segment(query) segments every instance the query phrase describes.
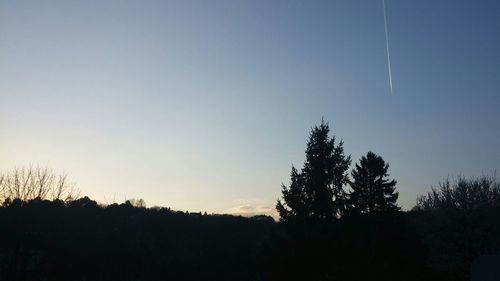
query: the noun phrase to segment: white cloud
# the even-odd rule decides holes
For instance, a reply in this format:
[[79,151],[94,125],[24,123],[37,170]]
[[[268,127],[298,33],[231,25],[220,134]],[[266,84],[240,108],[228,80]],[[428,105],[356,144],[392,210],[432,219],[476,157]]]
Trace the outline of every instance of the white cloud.
[[248,216],[248,217],[258,215],[269,215],[277,219],[278,215],[273,204],[272,204],[263,200],[257,199],[239,199],[233,201],[234,207],[229,208],[226,212],[229,214],[235,215]]

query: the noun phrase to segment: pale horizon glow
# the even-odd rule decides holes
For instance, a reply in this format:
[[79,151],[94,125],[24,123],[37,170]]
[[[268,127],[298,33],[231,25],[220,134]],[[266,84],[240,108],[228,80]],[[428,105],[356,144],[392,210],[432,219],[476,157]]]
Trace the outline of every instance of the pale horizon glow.
[[[66,172],[83,194],[102,203],[122,202],[131,198],[143,198],[148,206],[161,206],[194,212],[255,214],[272,212],[281,192],[281,183],[288,184],[291,165],[301,168],[310,127],[320,123],[322,117],[329,121],[333,135],[344,141],[345,153],[352,155],[353,165],[370,150],[382,156],[390,164],[389,175],[398,181],[399,204],[409,210],[417,197],[445,178],[458,175],[477,176],[500,170],[500,36],[500,2],[496,1],[418,1],[387,1],[390,20],[392,72],[388,46],[387,15],[382,18],[379,1],[156,1],[102,0],[78,1],[0,1],[0,171],[31,165],[50,166],[55,172]],[[389,95],[393,77],[397,85],[397,95]]]

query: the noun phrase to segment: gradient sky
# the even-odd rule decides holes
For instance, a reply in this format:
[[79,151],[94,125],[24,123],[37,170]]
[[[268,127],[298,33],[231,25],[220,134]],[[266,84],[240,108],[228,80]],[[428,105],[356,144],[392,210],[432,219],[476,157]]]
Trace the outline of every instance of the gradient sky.
[[267,212],[280,195],[280,182],[288,183],[291,164],[302,167],[305,146],[310,129],[324,118],[330,122],[332,133],[345,142],[345,150],[356,161],[370,149],[390,163],[389,173],[398,181],[399,203],[406,208],[412,207],[417,196],[448,176],[489,174],[500,169],[500,1],[386,0],[394,89],[394,95],[389,94],[382,2],[377,0],[355,1],[190,1],[36,1],[2,0],[0,4],[0,171],[35,164],[66,172],[82,193],[104,203],[122,202],[127,198],[143,198],[148,206],[159,205],[182,210],[216,212]]

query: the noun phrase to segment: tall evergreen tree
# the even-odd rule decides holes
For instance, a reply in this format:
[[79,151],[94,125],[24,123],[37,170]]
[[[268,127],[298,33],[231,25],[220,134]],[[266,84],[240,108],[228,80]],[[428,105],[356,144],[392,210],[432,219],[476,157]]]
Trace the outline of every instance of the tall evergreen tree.
[[388,179],[388,172],[389,164],[384,161],[381,157],[370,151],[367,155],[362,157],[359,162],[351,173],[352,179],[349,184],[352,190],[349,195],[350,209],[364,213],[369,213],[375,211],[383,211],[400,210],[396,203],[398,196],[398,192],[395,191],[396,181]]
[[344,155],[343,142],[335,143],[335,137],[329,137],[329,124],[322,120],[321,124],[313,128],[310,134],[306,150],[306,160],[300,173],[292,166],[291,181],[289,188],[283,184],[282,188],[283,202],[279,200],[276,206],[282,221],[288,221],[294,219],[309,219],[323,221],[331,220],[339,216],[344,209],[346,194],[342,188],[348,181],[347,171],[351,162],[351,157]]
[[307,202],[306,195],[304,185],[304,180],[302,174],[298,172],[296,168],[292,165],[292,170],[290,176],[290,188],[282,184],[282,195],[285,203],[283,204],[279,199],[276,207],[280,216],[280,218],[284,221],[294,218],[299,220],[303,220],[308,217]]

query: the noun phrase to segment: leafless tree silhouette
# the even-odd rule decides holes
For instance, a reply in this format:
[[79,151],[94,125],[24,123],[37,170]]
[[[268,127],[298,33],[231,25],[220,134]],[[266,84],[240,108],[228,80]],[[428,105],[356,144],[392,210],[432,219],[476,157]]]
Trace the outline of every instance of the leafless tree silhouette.
[[495,175],[491,176],[484,176],[477,178],[472,178],[468,179],[460,176],[454,181],[446,180],[440,183],[438,188],[433,187],[431,191],[426,195],[418,197],[414,210],[454,209],[471,210],[483,207],[491,207],[496,208],[500,207],[500,182],[498,182]]
[[79,191],[75,188],[73,184],[69,183],[66,173],[58,174],[54,173],[54,171],[46,167],[32,166],[25,168],[16,168],[6,172],[0,173],[0,202],[4,203],[12,200],[19,199],[23,201],[26,201],[38,198],[46,200],[58,200],[69,201],[77,199],[79,195]]

